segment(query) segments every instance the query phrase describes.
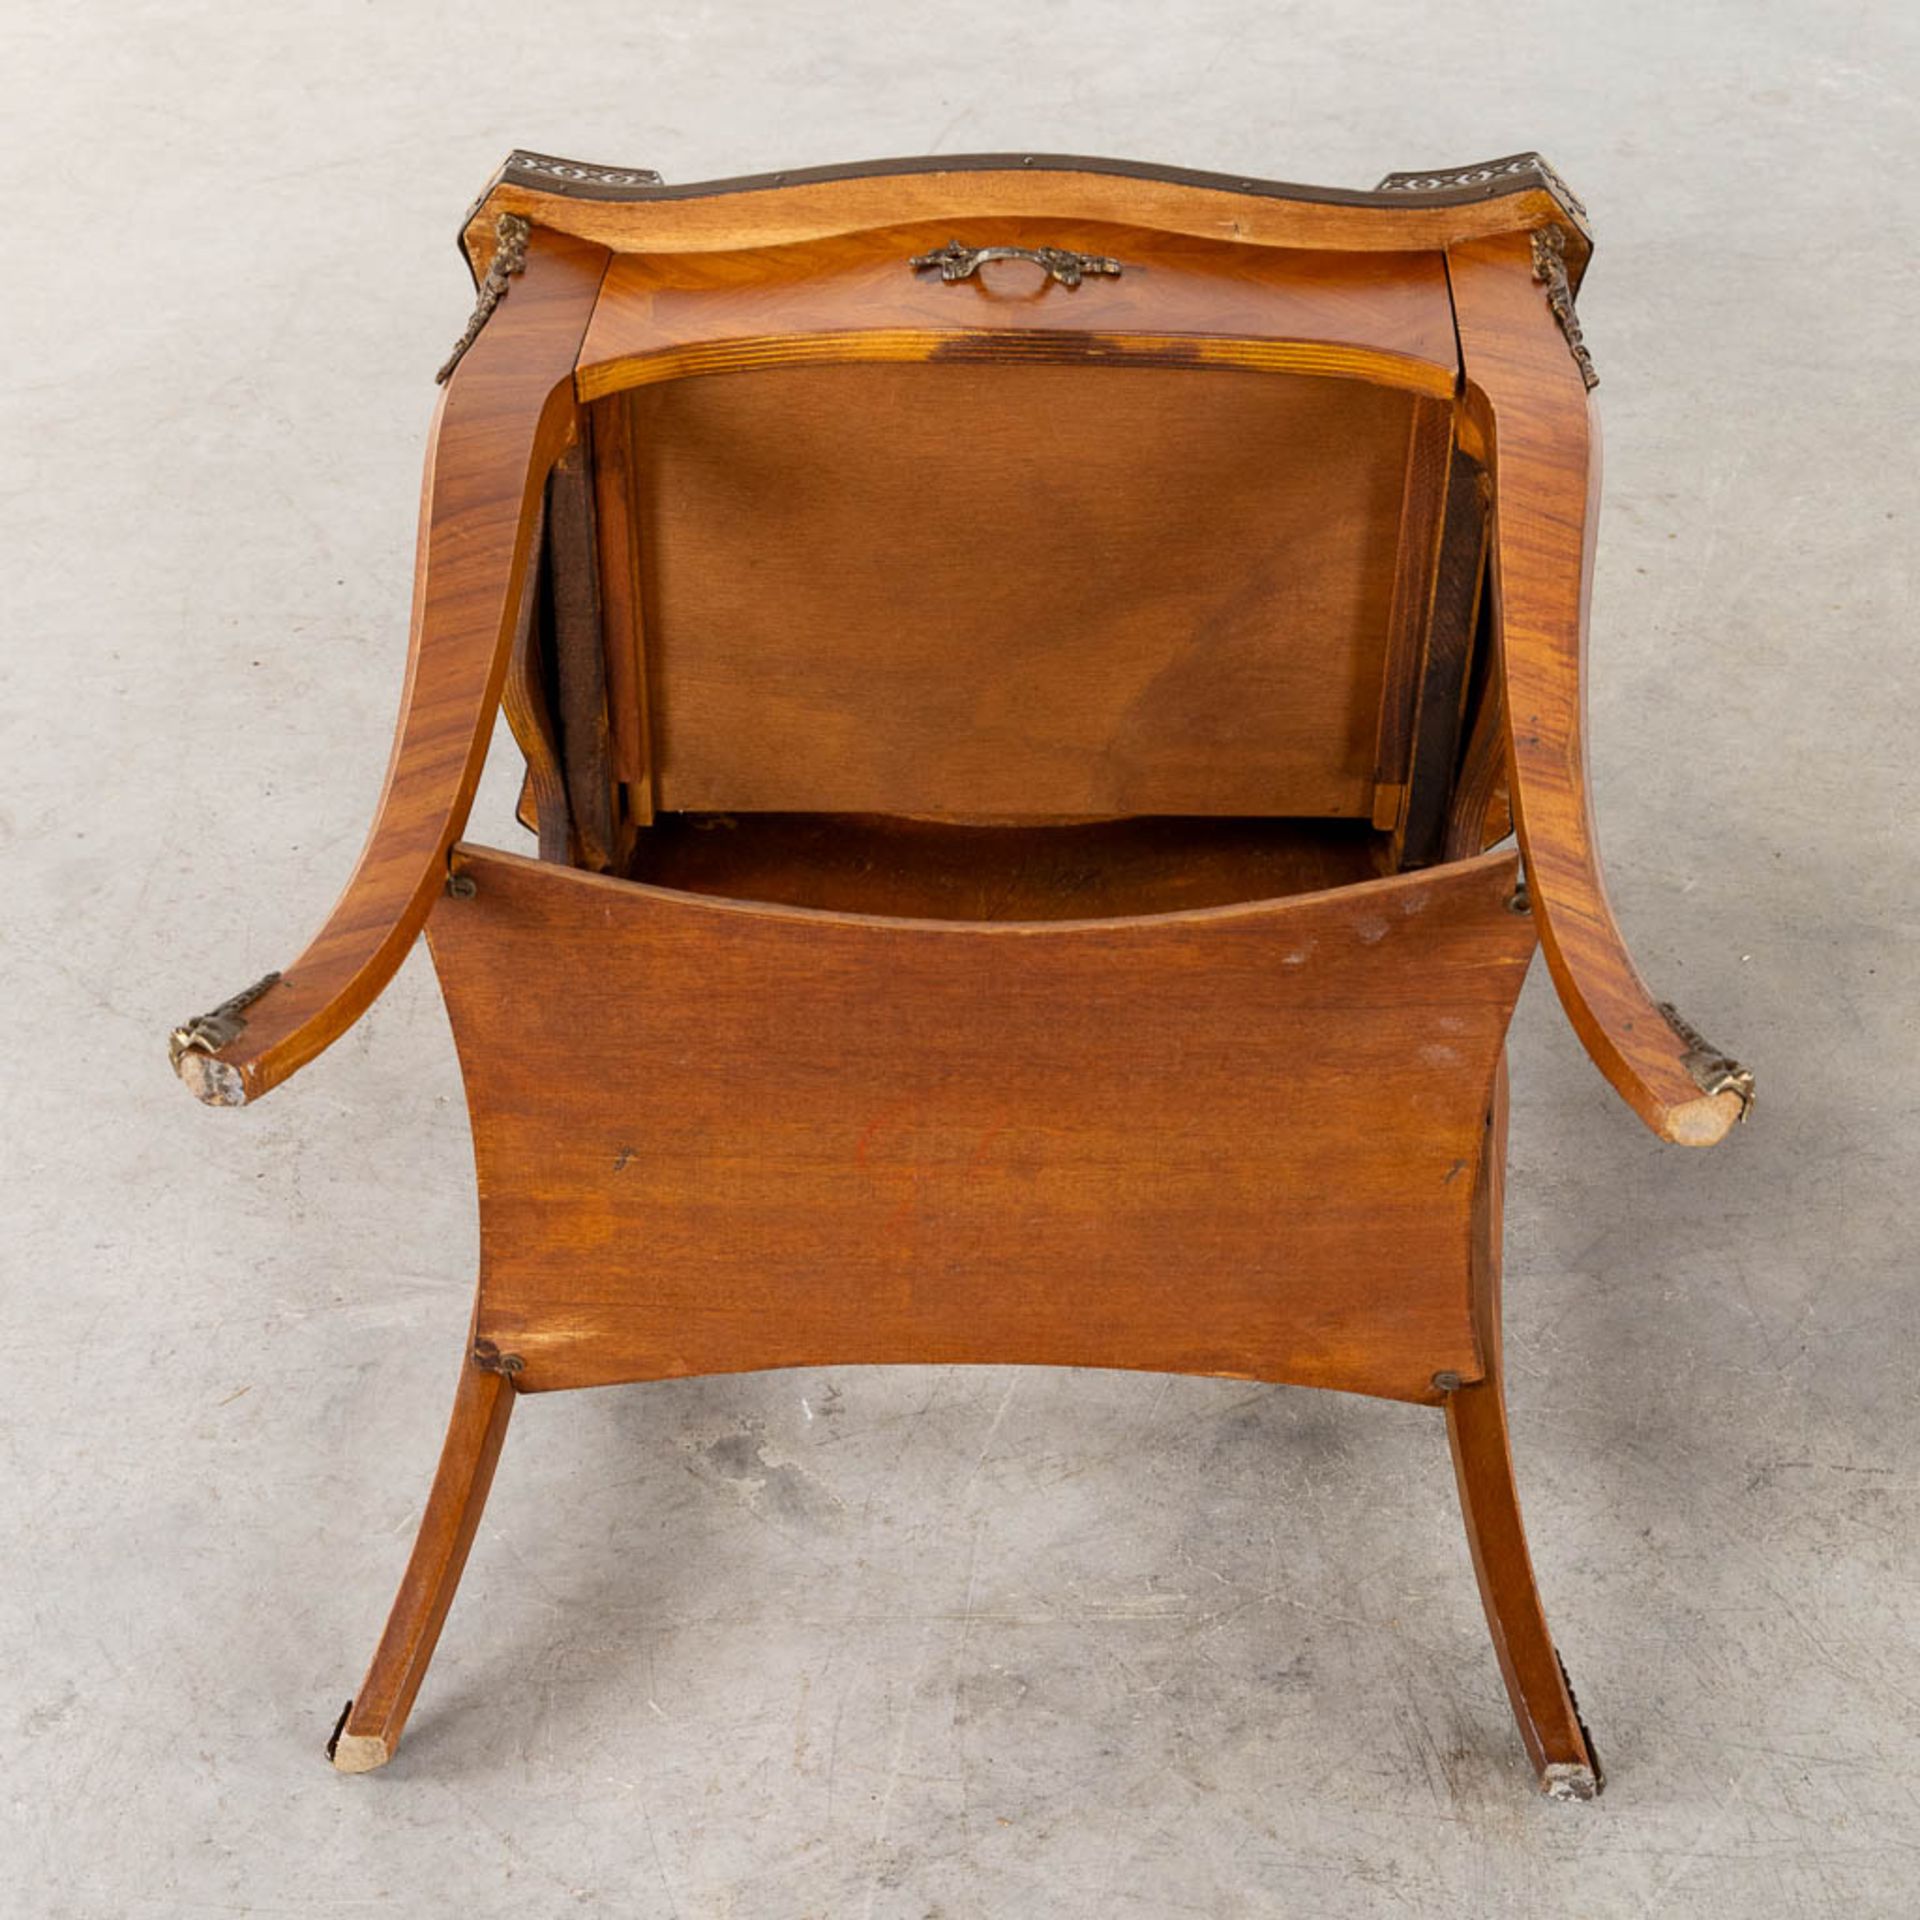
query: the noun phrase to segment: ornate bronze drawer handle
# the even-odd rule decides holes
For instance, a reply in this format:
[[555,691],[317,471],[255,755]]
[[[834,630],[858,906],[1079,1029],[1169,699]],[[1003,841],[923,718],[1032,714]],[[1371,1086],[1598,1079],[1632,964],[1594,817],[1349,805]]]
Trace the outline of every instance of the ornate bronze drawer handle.
[[1070,288],[1077,287],[1086,275],[1118,277],[1122,271],[1121,263],[1110,257],[1078,253],[1062,248],[1003,246],[970,249],[954,238],[942,248],[912,258],[910,265],[917,272],[938,267],[943,282],[955,283],[972,277],[983,263],[1001,260],[1023,260],[1041,266],[1050,281],[1057,281]]

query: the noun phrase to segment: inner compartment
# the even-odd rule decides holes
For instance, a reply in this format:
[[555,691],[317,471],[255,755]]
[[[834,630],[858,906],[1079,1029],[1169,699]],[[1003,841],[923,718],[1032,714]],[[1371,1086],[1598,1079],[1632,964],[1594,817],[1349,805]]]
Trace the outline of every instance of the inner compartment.
[[1132,918],[1286,897],[1365,882],[1439,855],[1408,835],[1412,815],[1442,825],[1456,769],[1481,551],[1471,525],[1455,540],[1453,505],[1479,499],[1472,473],[1449,486],[1452,417],[1445,403],[1350,379],[1232,369],[954,362],[786,367],[696,375],[605,397],[550,481],[538,612],[517,670],[518,732],[531,766],[521,817],[540,832],[543,857],[690,894],[855,914],[956,921]]
[[696,894],[849,913],[964,921],[1035,921],[1139,916],[1218,906],[1323,890],[1380,877],[1391,870],[1391,837],[1360,822],[1238,818],[1135,817],[1060,823],[963,823],[873,815],[671,813],[660,815],[637,839],[624,877]]
[[1373,817],[1385,688],[1404,689],[1411,636],[1395,602],[1415,420],[1445,420],[1444,405],[1358,380],[1216,368],[953,361],[785,367],[674,379],[624,395],[628,460],[654,804],[663,809],[1074,819],[1104,814]]

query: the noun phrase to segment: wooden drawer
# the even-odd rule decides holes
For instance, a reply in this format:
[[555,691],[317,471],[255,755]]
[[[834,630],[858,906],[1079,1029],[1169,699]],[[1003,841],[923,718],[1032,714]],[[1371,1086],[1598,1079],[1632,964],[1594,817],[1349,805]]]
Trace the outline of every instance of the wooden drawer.
[[[579,360],[576,383],[582,399],[685,374],[824,360],[1007,357],[1127,360],[1347,372],[1449,398],[1459,362],[1443,257],[1439,252],[1284,250],[1090,221],[978,218],[955,223],[895,225],[796,244],[727,251],[621,254],[608,269]],[[1064,286],[1027,261],[993,262],[958,283],[913,264],[957,237],[971,247],[1056,247],[1113,261],[1121,270]]]
[[[1046,819],[1109,812],[1395,818],[1405,777],[1404,732],[1426,606],[1459,367],[1444,262],[1439,252],[1286,249],[1096,220],[989,217],[883,226],[738,250],[632,251],[609,263],[575,376],[591,410],[612,738],[639,809],[885,812]],[[1030,259],[994,260],[953,281],[925,263],[963,236],[968,248],[1051,248],[1116,267],[1066,284]]]

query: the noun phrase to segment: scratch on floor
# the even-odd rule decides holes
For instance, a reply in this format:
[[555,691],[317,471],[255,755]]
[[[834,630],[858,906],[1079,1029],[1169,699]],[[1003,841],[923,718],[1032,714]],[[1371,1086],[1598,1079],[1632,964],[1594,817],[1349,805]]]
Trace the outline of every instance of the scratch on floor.
[[881,1794],[870,1847],[872,1862],[862,1914],[864,1920],[871,1920],[883,1879],[885,1862],[885,1844],[892,1804],[904,1771],[904,1762],[919,1690],[931,1658],[938,1621],[928,1621],[901,1711],[899,1728],[890,1753],[886,1782]]
[[1017,1373],[1010,1382],[993,1415],[970,1471],[958,1490],[956,1499],[964,1496],[971,1488],[979,1475],[1001,1425],[1020,1384],[1020,1377]]
[[1748,1778],[1766,1755],[1757,1752],[1748,1761],[1736,1778],[1731,1789],[1714,1816],[1702,1829],[1693,1842],[1682,1854],[1665,1877],[1650,1893],[1641,1911],[1640,1920],[1650,1920],[1666,1903],[1667,1897],[1683,1874],[1705,1853],[1709,1845],[1728,1825],[1736,1809],[1744,1799]]

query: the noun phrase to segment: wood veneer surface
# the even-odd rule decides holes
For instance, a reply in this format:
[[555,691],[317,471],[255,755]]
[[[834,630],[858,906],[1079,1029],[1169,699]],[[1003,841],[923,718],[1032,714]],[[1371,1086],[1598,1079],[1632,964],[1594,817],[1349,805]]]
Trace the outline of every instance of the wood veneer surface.
[[1213,370],[939,365],[787,369],[688,379],[636,391],[630,403],[657,803],[663,808],[1059,817],[1106,813],[1367,816],[1371,808],[1413,399],[1363,382]]

